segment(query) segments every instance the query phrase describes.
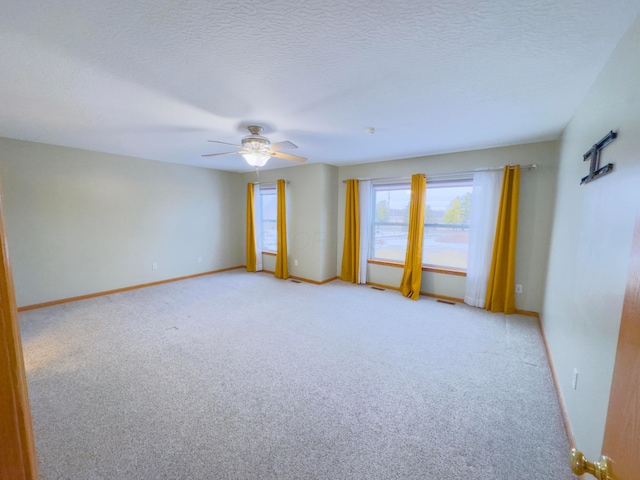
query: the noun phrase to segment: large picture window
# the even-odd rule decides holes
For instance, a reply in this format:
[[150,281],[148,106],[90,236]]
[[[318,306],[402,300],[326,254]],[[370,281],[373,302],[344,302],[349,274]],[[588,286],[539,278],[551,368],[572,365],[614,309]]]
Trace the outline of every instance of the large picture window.
[[261,199],[261,219],[262,249],[267,252],[276,253],[277,249],[277,191],[275,187],[261,187],[260,191]]
[[[465,271],[467,267],[469,236],[469,225],[472,197],[472,177],[458,180],[436,181],[427,181],[425,219],[422,262],[425,266]],[[404,262],[406,253],[409,218],[409,205],[411,197],[410,183],[397,183],[374,184],[372,199],[374,212],[372,226],[370,258],[383,261]]]

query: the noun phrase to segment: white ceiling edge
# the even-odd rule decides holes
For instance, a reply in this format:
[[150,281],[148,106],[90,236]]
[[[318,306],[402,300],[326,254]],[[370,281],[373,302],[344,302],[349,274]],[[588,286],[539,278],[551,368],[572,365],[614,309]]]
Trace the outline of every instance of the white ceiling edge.
[[[308,157],[310,162],[339,166],[435,155],[558,139],[626,30],[638,19],[640,0],[582,1],[455,0],[433,4],[419,0],[390,1],[380,5],[362,0],[291,3],[285,0],[237,2],[195,0],[183,5],[167,0],[139,0],[125,4],[111,0],[61,0],[34,4],[0,0],[0,70],[0,136],[146,159],[240,172],[253,171],[239,155],[202,159],[201,154],[223,152],[226,147],[206,142],[211,139],[238,144],[249,122],[261,124],[272,142],[290,140],[301,148],[290,153]],[[271,159],[265,169],[293,166],[288,162]],[[375,134],[367,134],[367,127],[375,127]]]

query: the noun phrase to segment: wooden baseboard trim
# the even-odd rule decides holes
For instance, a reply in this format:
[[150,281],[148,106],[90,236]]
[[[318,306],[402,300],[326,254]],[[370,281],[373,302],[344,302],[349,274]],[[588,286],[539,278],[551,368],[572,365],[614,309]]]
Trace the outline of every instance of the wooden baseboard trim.
[[400,291],[400,288],[382,284],[371,282],[366,282],[366,285],[374,287],[376,287],[390,290],[399,291]]
[[517,314],[537,318],[539,321],[539,316],[538,312],[523,310],[516,309],[515,312]]
[[[338,277],[333,277],[322,281],[318,281],[296,276],[290,275],[287,279],[291,279],[313,284],[318,285],[323,285],[336,280],[340,278]],[[264,270],[259,271],[262,273],[272,274],[276,273],[274,271],[266,270],[262,269]]]
[[[463,299],[447,296],[425,292],[420,291],[420,295],[432,298],[437,299],[458,303],[464,303]],[[400,288],[382,284],[371,282],[367,282],[366,284],[373,287],[383,288],[389,290],[400,291]]]
[[300,277],[294,276],[290,276],[289,278],[317,285],[323,285],[338,279],[340,277],[335,277],[331,278],[321,281],[317,281]]
[[464,303],[464,300],[460,298],[453,297],[435,294],[424,292],[420,292],[420,295],[428,297],[457,303]]
[[569,419],[565,401],[560,388],[560,385],[555,367],[544,329],[539,315],[536,315],[538,319],[540,329],[545,349],[548,360],[553,381],[560,407],[565,428],[570,444],[570,448],[576,448],[576,442]]
[[158,285],[168,283],[209,275],[244,268],[244,266],[237,266],[228,268],[179,277],[159,281],[127,287],[90,294],[62,299],[48,302],[19,307],[18,310],[20,312],[32,310],[71,302],[93,298],[107,295],[129,291]]

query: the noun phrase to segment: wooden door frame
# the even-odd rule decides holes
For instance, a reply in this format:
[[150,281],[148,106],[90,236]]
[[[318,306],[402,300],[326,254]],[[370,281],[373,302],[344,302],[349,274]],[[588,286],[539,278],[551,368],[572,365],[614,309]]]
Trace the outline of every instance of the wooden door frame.
[[640,395],[640,209],[636,218],[622,313],[606,422],[602,454],[610,458],[613,479],[627,479],[638,478],[638,464],[640,464],[640,414],[637,410],[637,403]]
[[0,186],[0,446],[0,477],[21,480],[34,480],[38,478],[37,462],[24,363],[13,280],[9,259],[2,206],[2,192]]

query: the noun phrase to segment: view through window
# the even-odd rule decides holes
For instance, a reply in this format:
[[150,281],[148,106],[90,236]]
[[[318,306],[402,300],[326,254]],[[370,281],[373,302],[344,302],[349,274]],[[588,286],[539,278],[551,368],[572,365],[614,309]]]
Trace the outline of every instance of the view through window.
[[262,187],[260,190],[261,198],[261,216],[262,250],[275,253],[277,250],[277,191],[275,187],[271,188]]
[[373,185],[373,193],[374,217],[372,237],[371,257],[378,259],[404,262],[407,243],[409,212],[409,204],[411,196],[410,184],[406,183],[399,184],[383,184]]
[[440,182],[431,182],[427,184],[422,264],[457,269],[466,270],[467,266],[469,239],[469,223],[471,211],[472,193],[472,179],[467,180]]
[[[469,233],[469,224],[472,195],[472,178],[460,180],[427,182],[422,264],[426,265],[453,269],[466,270],[467,264]],[[372,227],[372,238],[371,259],[386,260],[404,262],[407,243],[409,215],[409,206],[411,195],[410,186],[407,182],[395,184],[378,184],[373,186],[374,221]]]

